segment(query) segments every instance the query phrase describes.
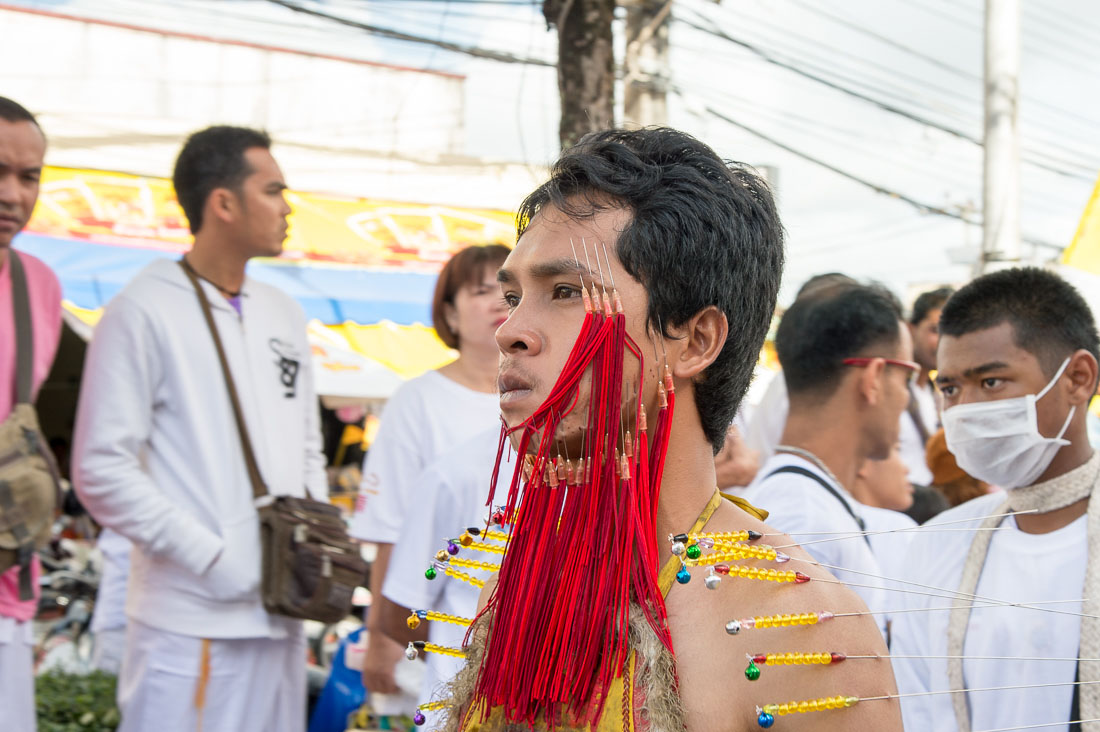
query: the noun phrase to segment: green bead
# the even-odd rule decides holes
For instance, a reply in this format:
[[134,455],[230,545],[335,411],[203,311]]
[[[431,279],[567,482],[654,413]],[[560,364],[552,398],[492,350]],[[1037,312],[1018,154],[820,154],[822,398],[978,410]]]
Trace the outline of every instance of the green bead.
[[755,663],[750,661],[750,663],[745,671],[745,677],[750,681],[758,680],[760,676],[760,669]]
[[437,577],[437,573],[434,567],[430,567],[424,572],[426,579],[433,580]]
[[686,552],[688,559],[698,559],[701,555],[701,549],[697,544],[693,544],[687,548]]

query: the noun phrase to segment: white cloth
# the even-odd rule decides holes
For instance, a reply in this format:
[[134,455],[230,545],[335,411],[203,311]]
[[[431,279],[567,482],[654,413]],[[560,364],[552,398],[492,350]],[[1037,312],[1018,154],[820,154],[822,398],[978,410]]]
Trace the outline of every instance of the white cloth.
[[0,615],[0,728],[6,732],[36,732],[33,660],[33,634],[31,622],[22,622]]
[[102,557],[102,571],[99,585],[97,589],[90,630],[98,636],[103,631],[125,628],[127,620],[125,612],[127,580],[129,574],[131,542],[123,536],[110,529],[103,529],[98,538],[96,545]]
[[[1087,551],[1086,519],[1084,515],[1065,528],[1045,534],[1030,534],[1019,531],[1012,516],[1005,519],[992,539],[976,592],[977,596],[1010,602],[1045,603],[1038,607],[1080,613]],[[965,684],[970,688],[1066,682],[1065,686],[968,694],[972,729],[980,730],[1069,720],[1076,664],[1072,661],[992,661],[973,658],[964,661]],[[963,655],[1062,658],[1077,658],[1080,633],[1080,617],[1017,607],[987,607],[977,600],[971,614]],[[900,693],[948,690],[946,659],[903,659],[903,655],[947,655],[948,610],[899,613],[893,623],[893,665]],[[922,530],[915,532],[906,563],[907,579],[947,589],[945,595],[958,586],[972,536],[972,532],[934,532]],[[906,729],[952,732],[958,729],[950,694],[903,698],[902,707]],[[927,526],[969,518],[980,519],[997,511],[1005,496],[996,494],[979,497],[935,517]],[[904,604],[911,608],[941,608],[955,604],[950,597],[930,597],[910,593]],[[980,525],[979,520],[969,524],[954,524],[951,528]],[[1068,725],[1043,728],[1066,732]],[[1057,600],[1074,600],[1078,602],[1044,604]]]
[[159,630],[134,620],[127,629],[126,653],[118,683],[118,701],[122,719],[118,732],[195,732],[302,732],[306,725],[306,644],[300,622],[286,639],[253,638],[243,639],[215,639],[210,642],[209,678],[205,686],[205,703],[201,713],[196,706],[202,660],[202,639]]
[[[865,508],[851,497],[846,490],[811,462],[799,456],[786,453],[777,453],[763,465],[744,497],[752,504],[769,511],[768,524],[791,535],[794,542],[807,543],[804,549],[838,579],[852,586],[852,590],[864,600],[870,610],[877,611],[883,608],[880,566],[852,514],[861,517]],[[796,466],[813,472],[834,488],[840,500],[811,478],[797,474],[783,473],[769,477],[775,470],[788,466]],[[839,537],[835,532],[853,531],[853,536]],[[880,627],[885,627],[883,618],[877,617]]]
[[[933,479],[931,471],[927,464],[926,453],[926,445],[922,439],[910,413],[906,409],[901,416],[899,435],[900,453],[902,460],[909,469],[908,479],[913,485],[926,486],[931,485]],[[915,398],[919,413],[929,436],[935,434],[939,427],[939,412],[933,386],[922,387],[912,384],[909,391]]]
[[412,504],[410,500],[411,489],[422,470],[442,453],[482,430],[500,426],[498,394],[478,392],[461,385],[435,371],[430,371],[400,386],[382,412],[378,433],[365,459],[359,498],[350,526],[350,533],[361,540],[384,543],[396,543]]
[[[429,582],[424,575],[436,552],[445,547],[448,539],[457,538],[466,527],[484,527],[484,516],[491,511],[485,504],[498,448],[500,428],[486,430],[444,454],[429,467],[414,484],[411,496],[415,510],[411,512],[392,554],[382,594],[392,601],[411,610],[425,609],[471,618],[475,615],[480,589],[462,581],[442,576]],[[427,653],[426,663],[428,670],[423,681],[421,702],[436,698],[438,685],[449,681],[463,666],[463,660]],[[462,646],[467,628],[443,622],[430,622],[429,641],[454,648]],[[515,456],[506,445],[498,480],[498,502],[503,503],[515,465]],[[500,556],[462,549],[459,556],[485,561],[500,562]],[[485,580],[489,573],[475,570],[463,570]]]
[[[908,549],[916,532],[917,522],[899,511],[862,505],[859,512],[864,519],[867,532],[889,532],[887,533],[873,533],[868,536],[871,544],[871,549],[882,571],[882,583],[885,591],[881,594],[883,607],[875,609],[889,610],[900,606],[904,601],[904,592],[890,592],[891,589],[907,590],[912,589],[920,589],[904,583],[908,580],[905,567]],[[885,611],[882,616],[888,624],[892,622],[894,614]]]
[[[75,433],[73,458],[74,484],[83,503],[98,521],[134,542],[126,614],[156,628],[191,636],[234,638],[283,637],[295,623],[268,614],[262,607],[259,591],[260,561],[259,525],[239,437],[215,348],[194,290],[176,261],[160,260],[149,265],[107,305],[87,352]],[[314,498],[325,499],[327,491],[304,313],[295,301],[273,287],[246,278],[242,288],[241,315],[209,284],[203,283],[234,377],[259,467],[270,494],[303,496],[307,487]]]
[[[775,448],[781,442],[789,410],[789,399],[783,372],[779,371],[772,378],[760,402],[754,410],[745,433],[746,444],[751,448],[760,452],[761,460],[765,461],[775,453]],[[916,485],[930,485],[932,480],[931,472],[927,465],[924,444],[908,412],[903,411],[900,418],[899,430],[900,452],[903,461],[909,469],[908,481]],[[939,414],[935,394],[929,389],[918,390],[914,388],[920,410],[931,435],[937,430],[939,425]]]
[[751,449],[759,451],[761,463],[766,462],[775,452],[775,448],[781,441],[789,409],[789,400],[784,376],[781,370],[772,375],[766,389],[751,415],[744,436],[747,446]]

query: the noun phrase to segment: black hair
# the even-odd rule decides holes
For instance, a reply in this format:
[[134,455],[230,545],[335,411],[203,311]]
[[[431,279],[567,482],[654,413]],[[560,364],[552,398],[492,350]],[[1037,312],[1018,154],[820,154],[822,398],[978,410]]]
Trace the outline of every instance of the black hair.
[[8,122],[29,122],[34,125],[45,138],[45,136],[35,116],[23,106],[11,99],[6,97],[0,96],[0,118]]
[[1056,274],[1037,268],[1030,267],[1008,269],[984,275],[964,286],[950,298],[942,309],[939,328],[940,334],[955,337],[997,326],[1004,322],[1011,323],[1016,345],[1036,356],[1047,375],[1051,377],[1066,356],[1079,349],[1085,349],[1100,361],[1100,339],[1090,307],[1075,288]]
[[883,357],[882,348],[896,346],[900,339],[901,313],[896,297],[880,285],[855,285],[835,287],[795,301],[783,316],[777,331],[775,345],[790,395],[812,394],[821,398],[831,395],[839,383],[842,371],[847,368],[841,361],[850,357]]
[[726,316],[730,330],[724,347],[716,359],[694,383],[695,399],[703,429],[717,454],[724,443],[725,434],[748,387],[774,311],[783,264],[783,232],[771,193],[765,181],[743,164],[724,161],[707,145],[684,133],[667,127],[630,130],[615,129],[589,133],[560,156],[551,171],[551,178],[528,196],[519,209],[517,228],[519,236],[545,206],[552,206],[574,219],[590,218],[603,209],[621,207],[631,212],[631,220],[619,236],[615,249],[626,272],[644,286],[648,296],[647,323],[667,338],[669,326],[679,326],[710,305]]
[[192,234],[198,233],[202,224],[203,208],[211,192],[218,188],[226,188],[240,194],[242,182],[253,172],[245,157],[245,151],[252,148],[270,149],[271,139],[266,132],[249,128],[229,126],[212,126],[192,134],[185,143],[176,161],[173,176],[173,183],[177,198],[188,220]]
[[929,313],[937,309],[941,309],[955,291],[952,287],[946,286],[922,293],[921,293],[914,302],[909,321],[911,325],[918,325],[927,317]]
[[814,275],[804,282],[796,294],[796,299],[811,295],[839,285],[849,285],[858,284],[856,280],[849,276],[838,272],[831,272]]

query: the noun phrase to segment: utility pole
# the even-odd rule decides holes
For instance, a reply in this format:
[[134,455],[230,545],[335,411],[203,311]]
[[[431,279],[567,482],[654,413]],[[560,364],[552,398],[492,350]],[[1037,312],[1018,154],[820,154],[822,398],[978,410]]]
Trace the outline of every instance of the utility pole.
[[614,54],[612,32],[612,23],[615,0],[544,0],[543,13],[547,23],[558,30],[558,75],[561,116],[559,127],[559,137],[563,149],[569,147],[587,132],[611,127],[614,122]]
[[981,271],[990,271],[1018,263],[1021,258],[1020,217],[1020,148],[1018,124],[1018,81],[1021,41],[1020,18],[1020,0],[985,0],[985,28],[984,83],[985,89],[983,199],[983,234],[981,258]]
[[624,62],[624,122],[646,125],[667,125],[667,109],[668,49],[669,17],[673,0],[635,0],[629,4],[623,3],[627,9],[626,22],[626,34],[627,40]]

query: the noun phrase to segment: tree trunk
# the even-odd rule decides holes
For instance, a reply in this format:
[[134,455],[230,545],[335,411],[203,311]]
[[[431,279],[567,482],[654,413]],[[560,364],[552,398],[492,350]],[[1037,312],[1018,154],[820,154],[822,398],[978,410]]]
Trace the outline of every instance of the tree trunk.
[[544,0],[543,11],[548,24],[557,28],[559,40],[558,75],[561,110],[559,137],[563,149],[572,145],[585,134],[594,130],[605,129],[613,125],[614,93],[614,59],[612,29],[612,22],[615,0]]

